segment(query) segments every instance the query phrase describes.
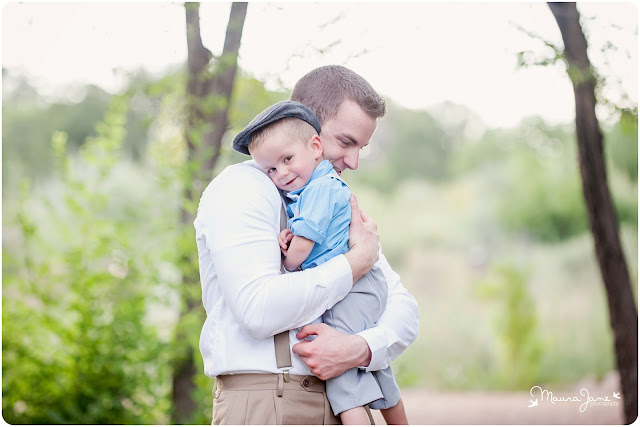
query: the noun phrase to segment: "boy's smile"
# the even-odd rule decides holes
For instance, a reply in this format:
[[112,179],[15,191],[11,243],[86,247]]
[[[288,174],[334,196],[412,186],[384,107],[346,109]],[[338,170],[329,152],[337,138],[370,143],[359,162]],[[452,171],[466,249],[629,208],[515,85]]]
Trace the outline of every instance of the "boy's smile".
[[311,178],[313,172],[322,159],[322,145],[317,134],[308,142],[300,141],[288,133],[278,129],[265,137],[264,141],[252,148],[251,153],[254,160],[269,177],[279,189],[289,192],[297,190],[305,186]]

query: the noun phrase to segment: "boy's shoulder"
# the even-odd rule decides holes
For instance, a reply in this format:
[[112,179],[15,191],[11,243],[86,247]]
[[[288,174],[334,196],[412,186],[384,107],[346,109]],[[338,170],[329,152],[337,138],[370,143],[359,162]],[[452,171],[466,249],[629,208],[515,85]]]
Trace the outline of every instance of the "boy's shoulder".
[[330,190],[334,191],[337,189],[344,189],[349,190],[348,186],[336,173],[332,171],[334,173],[329,173],[310,181],[306,188],[316,188],[322,190],[328,191]]
[[[334,172],[333,174],[327,174],[317,178],[310,182],[303,191],[301,195],[302,198],[308,198],[310,196],[318,200],[318,196],[322,198],[329,198],[338,202],[338,204],[348,203],[349,199],[351,195],[351,191],[347,184]],[[312,193],[316,196],[311,196]]]

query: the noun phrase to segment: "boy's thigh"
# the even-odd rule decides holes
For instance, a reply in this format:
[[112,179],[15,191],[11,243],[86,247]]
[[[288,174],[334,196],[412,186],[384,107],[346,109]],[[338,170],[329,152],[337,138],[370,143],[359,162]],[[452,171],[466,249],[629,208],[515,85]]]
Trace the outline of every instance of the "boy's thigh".
[[323,322],[343,333],[355,334],[375,326],[385,309],[388,296],[388,287],[383,272],[375,265],[371,270],[356,282],[349,293],[323,315]]

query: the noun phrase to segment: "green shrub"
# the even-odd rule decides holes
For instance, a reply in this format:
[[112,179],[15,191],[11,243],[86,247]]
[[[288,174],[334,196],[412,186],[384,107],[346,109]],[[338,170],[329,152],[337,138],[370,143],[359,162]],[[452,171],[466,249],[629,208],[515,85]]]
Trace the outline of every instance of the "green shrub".
[[495,277],[480,285],[478,290],[481,297],[494,301],[498,304],[497,314],[494,320],[494,328],[500,346],[498,354],[498,380],[502,388],[513,389],[525,389],[536,383],[540,374],[539,369],[544,349],[544,345],[538,330],[538,322],[535,303],[528,291],[526,277],[522,271],[510,266],[498,266],[495,270]]
[[514,158],[511,165],[508,181],[505,185],[504,197],[499,198],[499,215],[507,230],[513,232],[523,231],[535,238],[545,242],[559,241],[578,235],[588,230],[588,225],[580,178],[576,166],[563,166],[561,162],[543,161],[526,152]]
[[113,179],[126,130],[127,98],[116,97],[96,131],[97,136],[87,141],[77,158],[66,153],[66,134],[57,132],[52,140],[58,161],[59,184],[30,189],[25,180],[20,197],[6,209],[3,240],[3,418],[11,424],[131,424],[166,423],[170,405],[169,396],[168,344],[159,338],[157,329],[147,320],[153,287],[163,281],[156,266],[162,263],[162,252],[147,250],[149,243],[158,243],[150,228],[148,201],[141,198],[124,198],[107,185]]

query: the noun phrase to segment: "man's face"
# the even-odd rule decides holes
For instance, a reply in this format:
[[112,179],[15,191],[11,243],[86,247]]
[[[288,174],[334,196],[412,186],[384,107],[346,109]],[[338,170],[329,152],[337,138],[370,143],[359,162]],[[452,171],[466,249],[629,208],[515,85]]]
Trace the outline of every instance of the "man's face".
[[342,102],[336,115],[324,123],[320,134],[324,148],[323,158],[330,161],[337,173],[341,174],[343,170],[347,169],[356,170],[358,166],[360,151],[363,147],[367,145],[376,128],[376,120],[368,116],[356,102],[347,99]]

